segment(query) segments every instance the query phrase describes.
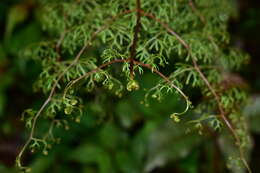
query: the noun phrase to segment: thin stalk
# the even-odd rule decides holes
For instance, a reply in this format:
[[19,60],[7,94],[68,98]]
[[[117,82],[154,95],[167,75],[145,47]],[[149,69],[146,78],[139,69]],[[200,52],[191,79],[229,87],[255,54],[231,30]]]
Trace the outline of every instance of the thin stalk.
[[218,108],[220,115],[220,117],[231,133],[235,139],[236,141],[237,146],[238,144],[241,159],[243,163],[247,169],[249,173],[251,173],[252,172],[245,158],[242,148],[240,147],[241,145],[241,141],[233,126],[229,121],[225,114],[224,110],[221,104],[219,95],[217,93],[201,70],[197,63],[196,58],[192,53],[192,52],[189,45],[187,44],[185,40],[180,37],[168,24],[155,17],[153,14],[147,13],[141,10],[142,15],[143,15],[159,23],[172,35],[185,47],[191,57],[193,65],[195,69],[210,91],[214,97],[216,102],[217,102]]
[[136,24],[134,28],[134,36],[132,44],[130,50],[130,76],[132,80],[134,77],[134,72],[133,65],[134,61],[136,58],[136,52],[137,54],[136,50],[138,39],[138,35],[140,31],[141,27],[141,12],[140,14],[141,8],[141,4],[140,0],[136,0]]
[[65,68],[63,72],[59,75],[52,88],[49,94],[49,95],[38,111],[34,117],[32,121],[32,127],[30,132],[29,137],[26,142],[21,149],[16,159],[16,163],[19,168],[24,169],[26,168],[22,166],[21,161],[23,155],[25,151],[31,142],[34,138],[35,129],[36,123],[39,117],[43,111],[52,99],[58,85],[58,83],[71,68],[77,64],[80,58],[85,51],[90,45],[91,47],[91,42],[95,39],[97,35],[108,27],[109,27],[111,23],[121,16],[124,15],[134,12],[134,10],[127,10],[117,15],[112,17],[109,21],[109,22],[100,27],[100,28],[93,33],[91,38],[81,49],[76,56],[71,64]]

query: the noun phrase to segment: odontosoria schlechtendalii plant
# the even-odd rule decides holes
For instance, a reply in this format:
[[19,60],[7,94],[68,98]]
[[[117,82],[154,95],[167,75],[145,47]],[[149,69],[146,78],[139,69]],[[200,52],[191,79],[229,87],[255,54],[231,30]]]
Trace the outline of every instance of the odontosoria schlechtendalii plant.
[[[79,122],[82,115],[82,105],[85,101],[76,92],[83,87],[90,93],[97,87],[102,87],[120,97],[126,92],[133,92],[141,88],[136,78],[137,74],[141,76],[145,72],[157,75],[161,78],[145,95],[144,101],[147,105],[150,98],[161,99],[168,93],[176,92],[187,104],[182,112],[174,112],[168,116],[178,123],[181,119],[181,115],[186,113],[191,106],[190,98],[183,92],[183,88],[198,88],[205,98],[192,111],[197,113],[200,117],[191,121],[191,125],[201,130],[205,125],[217,130],[224,126],[229,130],[240,153],[237,159],[251,172],[246,160],[244,152],[250,142],[244,117],[239,113],[239,109],[246,99],[246,94],[237,83],[230,83],[227,77],[232,76],[232,72],[238,70],[247,61],[247,57],[237,50],[229,46],[229,37],[227,31],[227,20],[234,12],[232,0],[167,0],[163,1],[157,0],[142,1],[138,0],[125,1],[121,0],[68,0],[40,0],[41,20],[43,27],[50,35],[50,39],[30,47],[23,52],[23,56],[32,57],[41,62],[42,71],[34,87],[36,91],[41,91],[48,96],[38,111],[29,109],[24,112],[22,119],[30,130],[29,138],[21,149],[15,162],[22,172],[29,172],[31,168],[25,167],[22,163],[22,158],[27,149],[33,151],[40,148],[45,156],[52,144],[58,142],[53,133],[53,128],[61,126],[68,129],[68,118],[57,118],[57,115],[63,113],[70,116],[72,120]],[[49,129],[44,137],[37,137],[35,134],[37,122],[42,116],[51,121]],[[165,75],[160,71],[166,66],[172,69],[171,73]],[[225,86],[222,81],[226,81]]]

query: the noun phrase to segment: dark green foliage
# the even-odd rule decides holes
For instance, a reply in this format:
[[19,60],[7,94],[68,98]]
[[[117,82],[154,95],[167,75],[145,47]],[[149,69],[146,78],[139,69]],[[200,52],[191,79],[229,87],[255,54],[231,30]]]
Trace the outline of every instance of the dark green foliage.
[[[240,113],[240,109],[244,104],[247,97],[245,91],[239,85],[228,82],[225,86],[222,81],[228,81],[225,77],[239,71],[248,60],[247,56],[230,46],[229,36],[227,32],[227,22],[230,16],[235,14],[234,5],[231,0],[199,0],[195,1],[173,0],[162,1],[152,0],[141,2],[141,10],[136,7],[138,1],[131,0],[127,1],[117,0],[97,1],[80,0],[70,1],[60,0],[54,1],[40,0],[40,22],[47,35],[45,40],[37,44],[30,46],[21,53],[21,58],[32,58],[41,64],[42,71],[34,85],[34,90],[45,94],[47,99],[38,110],[29,109],[24,112],[22,119],[31,131],[29,138],[17,158],[17,166],[25,172],[30,169],[22,166],[22,156],[27,149],[34,150],[42,150],[43,154],[47,155],[51,145],[60,141],[53,133],[56,127],[63,127],[68,130],[71,121],[80,122],[81,117],[90,112],[88,116],[95,116],[105,122],[107,117],[111,116],[119,111],[120,115],[119,120],[126,129],[131,125],[131,121],[138,121],[129,116],[127,121],[127,114],[134,114],[128,104],[123,104],[125,99],[141,92],[141,96],[131,102],[134,106],[138,106],[146,116],[152,111],[142,106],[151,106],[155,100],[159,104],[169,97],[178,97],[181,108],[165,107],[165,113],[174,121],[170,124],[184,130],[184,121],[188,122],[188,131],[198,130],[201,134],[206,128],[220,132],[225,126],[235,138],[233,145],[237,145],[237,150],[229,156],[242,167],[241,172],[247,165],[244,153],[249,149],[250,143],[245,117]],[[152,171],[151,167],[142,162],[143,155],[134,163],[121,163],[121,160],[134,159],[128,158],[129,153],[115,149],[117,144],[104,144],[110,140],[114,142],[122,140],[123,145],[125,140],[132,140],[130,146],[124,146],[132,151],[137,150],[134,146],[142,140],[142,133],[152,132],[148,128],[156,129],[153,124],[147,123],[140,135],[130,139],[120,132],[112,122],[108,121],[104,126],[105,130],[101,130],[101,137],[106,135],[107,139],[101,139],[100,145],[104,145],[117,152],[114,158],[119,170],[123,172],[137,172],[141,170]],[[114,169],[107,154],[96,145],[87,143],[72,153],[70,159],[84,163],[97,162],[100,172]],[[37,122],[44,119],[50,122],[46,135],[41,136],[37,132]],[[163,148],[169,141],[175,140],[167,136],[172,127],[167,127],[156,133],[162,133],[162,146],[151,146]],[[198,103],[192,107],[190,99],[186,96],[195,91],[202,95]],[[160,151],[164,157],[173,159],[178,155],[182,155],[180,151],[173,151],[172,155],[164,151]],[[172,145],[185,145],[195,137],[189,138],[189,134]],[[152,77],[150,82],[143,82],[148,74],[159,75],[160,78]],[[159,154],[151,152],[148,161],[152,166],[156,160],[149,161]],[[91,157],[80,158],[78,153],[85,153]],[[140,15],[140,31],[136,31],[138,24],[138,15]],[[145,152],[145,146],[140,146],[139,153]],[[185,119],[184,113],[190,114],[190,119]],[[111,102],[116,102],[116,110]],[[102,135],[111,131],[112,136],[108,134]],[[157,139],[151,139],[150,143]],[[236,166],[233,170],[238,171]],[[177,125],[173,122],[181,123]]]

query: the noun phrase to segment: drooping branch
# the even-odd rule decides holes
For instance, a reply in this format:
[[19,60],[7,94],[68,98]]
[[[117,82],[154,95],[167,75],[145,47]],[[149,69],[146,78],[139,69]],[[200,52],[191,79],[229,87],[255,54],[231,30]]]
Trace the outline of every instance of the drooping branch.
[[199,67],[196,61],[196,57],[193,55],[189,45],[167,24],[157,18],[153,15],[149,13],[146,13],[143,11],[140,12],[145,16],[146,16],[159,23],[172,35],[185,47],[192,59],[192,61],[194,68],[198,73],[210,91],[213,95],[218,105],[219,112],[222,119],[226,125],[232,133],[236,140],[239,140],[239,138],[235,131],[233,127],[228,120],[225,115],[225,113],[222,107],[219,96],[211,85],[206,77],[202,72]]
[[[226,116],[225,113],[225,112],[221,103],[219,95],[217,93],[201,70],[196,60],[197,58],[193,55],[189,45],[187,44],[185,40],[180,37],[168,24],[157,18],[152,14],[148,13],[145,12],[141,10],[142,15],[143,15],[159,23],[172,35],[179,41],[179,43],[183,45],[186,49],[191,57],[194,68],[196,70],[200,77],[204,82],[213,96],[217,104],[220,115],[220,117],[231,133],[235,139],[236,143],[236,145],[238,145],[240,153],[240,157],[243,163],[247,169],[249,173],[251,173],[252,172],[245,158],[243,151],[241,147],[241,141],[238,135],[233,126]],[[192,8],[195,8],[193,4],[190,5],[193,5]],[[190,3],[192,2],[191,0]]]
[[140,34],[141,26],[141,19],[142,15],[148,17],[161,24],[171,35],[175,36],[180,43],[186,48],[192,59],[193,67],[198,73],[201,78],[204,82],[214,97],[217,103],[221,118],[227,126],[228,128],[239,143],[241,143],[239,137],[236,133],[232,125],[226,117],[220,101],[220,98],[206,77],[202,72],[196,61],[196,57],[194,57],[188,44],[166,23],[152,15],[153,14],[145,13],[141,8],[141,4],[140,0],[136,0],[136,10],[129,10],[122,13],[114,17],[105,25],[101,27],[95,32],[93,33],[92,37],[89,42],[85,44],[76,56],[72,63],[59,75],[52,88],[47,99],[41,107],[33,119],[32,127],[31,132],[29,138],[26,142],[22,149],[17,158],[17,163],[20,168],[21,166],[21,158],[25,150],[33,139],[35,139],[34,136],[35,127],[37,120],[43,111],[52,99],[53,96],[57,88],[59,82],[70,69],[77,64],[80,58],[85,51],[91,44],[92,40],[96,37],[96,35],[104,30],[119,16],[133,12],[136,12],[136,24],[134,28],[134,35],[131,47],[130,48],[130,58],[126,59],[118,59],[105,63],[94,69],[88,72],[76,79],[70,82],[65,89],[64,94],[66,95],[67,90],[79,81],[88,76],[99,71],[100,70],[110,65],[117,63],[121,63],[126,62],[130,64],[130,76],[132,80],[134,76],[134,65],[139,65],[146,68],[150,70],[158,75],[168,83],[169,83],[171,87],[177,90],[186,100],[187,106],[184,112],[186,112],[189,105],[189,101],[187,96],[176,86],[175,86],[171,80],[159,71],[155,69],[149,64],[145,64],[136,60],[136,56],[137,52],[136,49],[138,42],[138,35]]
[[171,80],[162,73],[154,68],[149,64],[146,64],[138,61],[134,61],[134,64],[139,65],[148,69],[152,72],[156,73],[159,76],[167,83],[172,87],[170,88],[173,88],[184,98],[186,103],[186,107],[184,111],[180,113],[173,113],[176,115],[181,115],[187,112],[191,104],[191,102],[189,100],[188,96],[185,95],[182,90],[175,85]]
[[157,74],[166,82],[172,86],[172,88],[176,89],[184,98],[185,100],[189,100],[187,96],[180,90],[182,89],[180,89],[175,85],[173,84],[171,80],[162,73],[151,66],[151,65],[143,63],[138,61],[134,61],[134,64],[139,65],[143,67],[147,68],[153,72]]
[[97,72],[101,70],[106,67],[116,63],[121,63],[125,62],[130,63],[132,62],[135,65],[139,65],[150,70],[151,72],[155,73],[160,77],[167,83],[169,84],[171,88],[173,88],[185,99],[186,103],[186,107],[184,111],[179,113],[175,113],[176,115],[180,115],[186,113],[190,106],[190,102],[188,96],[185,95],[182,90],[175,85],[171,80],[162,73],[159,71],[153,68],[150,64],[146,64],[142,62],[134,60],[133,60],[130,58],[126,59],[116,59],[109,62],[105,63],[94,69],[75,79],[70,82],[66,87],[64,91],[63,97],[65,97],[69,89],[78,82],[83,79],[91,75],[92,74]]
[[80,50],[70,65],[65,68],[63,72],[59,75],[51,89],[49,95],[38,111],[34,117],[32,121],[32,125],[28,140],[26,142],[21,149],[16,159],[16,163],[19,168],[22,169],[26,169],[26,168],[22,166],[21,161],[23,155],[25,151],[31,142],[34,138],[34,135],[36,123],[39,117],[43,111],[50,102],[55,92],[59,82],[70,69],[77,64],[80,58],[85,51],[90,45],[91,47],[91,42],[95,39],[98,34],[103,31],[110,26],[111,23],[115,21],[118,17],[134,12],[134,10],[126,10],[119,14],[110,18],[108,22],[100,27],[100,28],[93,33],[90,40],[87,42],[85,44]]
[[[238,136],[237,135],[237,139],[236,140],[239,146],[239,151],[240,157],[248,172],[251,173],[252,171],[249,165],[246,160],[244,155],[244,151],[241,145],[241,142]],[[207,24],[207,20],[206,22],[205,18],[200,12],[197,8],[193,1],[194,0],[189,0],[189,5],[194,13],[199,17],[201,22],[205,25]],[[219,52],[219,48],[218,47],[215,43],[213,37],[211,35],[207,35],[208,39],[213,45],[216,52]],[[221,71],[226,71],[223,69],[221,69]],[[224,113],[223,109],[222,110]]]
[[116,59],[103,64],[96,68],[95,68],[92,70],[88,72],[74,80],[73,80],[70,82],[68,84],[65,88],[63,96],[64,98],[66,95],[68,90],[74,85],[81,80],[91,75],[92,74],[97,72],[110,65],[117,63],[127,62],[131,62],[131,59],[129,58],[127,59]]

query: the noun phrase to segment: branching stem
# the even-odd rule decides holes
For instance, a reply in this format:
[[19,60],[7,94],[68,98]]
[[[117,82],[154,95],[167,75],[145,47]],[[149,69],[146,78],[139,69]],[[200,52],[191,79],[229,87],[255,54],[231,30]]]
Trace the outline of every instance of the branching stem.
[[21,163],[22,157],[25,151],[31,142],[34,138],[34,135],[36,123],[39,117],[43,111],[52,99],[53,96],[55,92],[59,82],[69,70],[70,69],[77,64],[77,63],[82,55],[85,51],[91,44],[94,38],[95,39],[97,35],[108,27],[109,27],[112,22],[119,17],[123,15],[125,15],[134,12],[134,10],[127,10],[117,15],[112,17],[109,21],[109,22],[100,27],[100,28],[93,33],[91,38],[81,49],[76,56],[72,63],[64,69],[64,71],[59,75],[54,84],[50,92],[48,97],[40,108],[39,110],[34,117],[32,121],[32,127],[30,132],[29,137],[26,142],[21,149],[16,159],[16,163],[19,168],[23,169],[26,167],[23,167]]
[[[248,172],[251,173],[252,171],[250,167],[245,158],[243,148],[241,146],[241,141],[238,135],[237,134],[236,141],[239,148],[239,151],[240,157]],[[195,13],[198,15],[201,21],[205,26],[207,23],[205,19],[205,18],[196,7],[193,1],[194,0],[189,0],[189,4],[191,8],[194,12]],[[208,35],[208,39],[210,40],[214,47],[217,52],[219,51],[219,50],[218,46],[214,43],[214,40],[212,36],[210,35]],[[222,111],[224,114],[223,108]],[[221,70],[224,71],[224,69]],[[235,131],[234,132],[236,135]],[[220,104],[219,106],[221,106]]]
[[216,102],[217,102],[218,108],[220,115],[220,117],[231,133],[235,139],[237,146],[238,144],[240,155],[240,157],[243,163],[247,169],[249,173],[251,173],[252,172],[245,158],[244,153],[241,147],[241,141],[233,126],[228,119],[225,114],[225,112],[221,104],[220,98],[219,96],[206,77],[203,73],[198,65],[196,60],[197,58],[193,55],[189,45],[187,44],[185,40],[180,37],[170,26],[154,16],[153,14],[147,13],[141,10],[142,15],[143,15],[150,18],[156,22],[160,23],[164,28],[180,42],[186,49],[191,57],[194,68],[196,70],[200,77],[204,82],[214,97]]
[[[130,58],[126,59],[116,59],[109,62],[105,63],[94,69],[88,72],[76,79],[71,81],[66,87],[64,91],[64,97],[69,89],[70,88],[79,81],[92,74],[97,72],[102,69],[110,65],[117,63],[121,63],[125,62],[130,64],[130,76],[132,80],[134,77],[134,65],[139,65],[150,70],[155,73],[167,82],[173,88],[179,92],[182,97],[186,100],[187,106],[184,112],[186,112],[188,108],[190,103],[188,97],[167,77],[159,71],[155,69],[150,65],[136,60],[138,38],[141,28],[141,17],[145,16],[160,24],[164,28],[179,41],[180,44],[184,46],[190,56],[192,61],[193,67],[197,72],[207,87],[214,97],[216,101],[220,115],[220,117],[225,124],[231,132],[235,139],[238,145],[241,145],[241,141],[232,124],[231,124],[226,116],[218,94],[217,93],[201,70],[197,63],[196,58],[193,54],[190,47],[182,37],[175,32],[168,24],[157,18],[152,14],[144,12],[141,8],[141,4],[140,0],[136,0],[136,9],[132,10],[128,10],[121,13],[111,18],[109,22],[101,27],[96,31],[92,34],[91,38],[81,49],[76,56],[72,63],[67,66],[64,70],[57,78],[47,98],[34,117],[32,121],[32,126],[30,134],[28,139],[22,148],[20,152],[17,157],[16,162],[17,166],[23,169],[21,162],[22,157],[25,151],[32,141],[37,139],[34,136],[36,123],[39,117],[52,99],[57,87],[59,82],[70,69],[77,64],[80,58],[85,51],[91,44],[92,40],[101,32],[111,25],[111,23],[120,16],[134,12],[136,12],[136,24],[134,28],[134,36],[132,44],[130,48]],[[250,173],[251,171],[244,157],[241,146],[240,149],[241,159]],[[59,52],[59,48],[64,37],[62,34],[56,48]],[[194,5],[191,0],[189,2],[189,3],[193,10],[196,10]],[[205,21],[204,17],[200,15],[201,21]]]
[[[180,113],[174,113],[180,115],[186,112],[187,112],[188,108],[189,108],[190,104],[189,98],[183,93],[181,89],[176,86],[171,80],[162,73],[159,71],[153,68],[151,65],[147,64],[134,60],[133,63],[135,65],[139,65],[148,69],[152,72],[156,73],[159,76],[173,88],[185,99],[186,103],[186,107],[184,111]],[[66,97],[66,95],[69,89],[78,82],[83,79],[87,77],[96,72],[97,72],[106,67],[113,64],[118,63],[126,62],[131,63],[132,61],[132,59],[130,58],[126,59],[116,59],[101,65],[98,67],[88,72],[74,80],[69,83],[66,87],[64,91],[63,97]]]

